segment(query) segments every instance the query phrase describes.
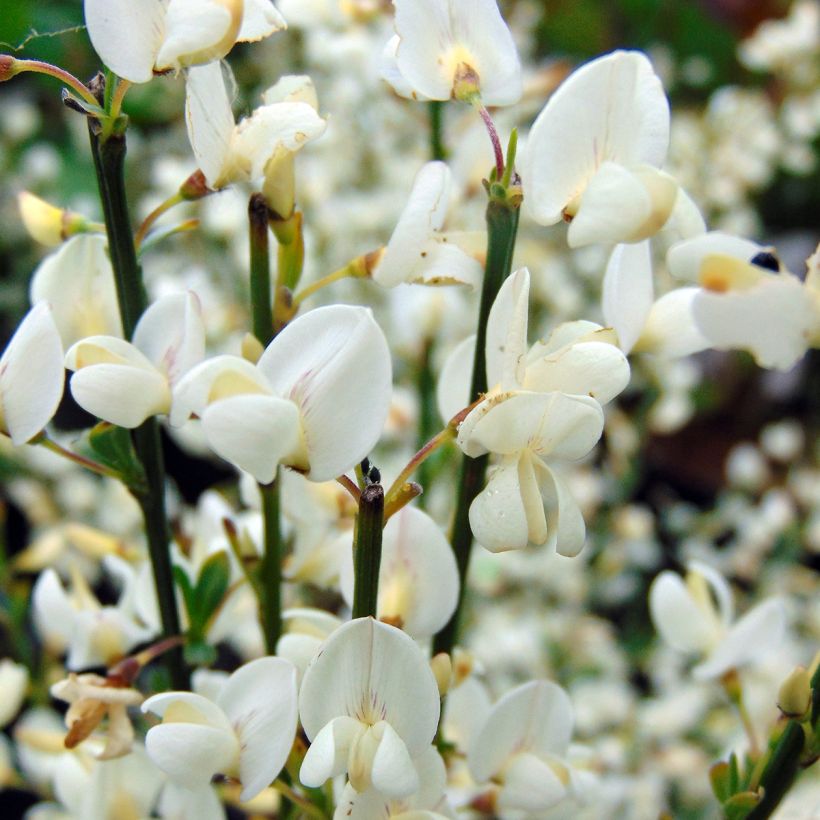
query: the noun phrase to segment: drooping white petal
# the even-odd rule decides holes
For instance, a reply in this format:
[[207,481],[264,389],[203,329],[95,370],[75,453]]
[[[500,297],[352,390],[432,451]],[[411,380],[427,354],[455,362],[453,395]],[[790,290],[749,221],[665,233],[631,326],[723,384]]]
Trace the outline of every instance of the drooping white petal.
[[440,230],[446,216],[450,193],[451,173],[445,162],[436,161],[426,163],[416,174],[409,198],[373,275],[374,280],[384,287],[391,287],[417,278],[419,269],[424,266],[426,253],[424,248],[433,232]]
[[549,681],[537,680],[523,684],[505,694],[493,707],[484,725],[475,737],[468,754],[468,764],[475,781],[482,784],[500,772],[511,757],[520,752],[531,752],[538,756],[552,755],[563,756],[568,748],[574,722],[572,705],[568,696],[560,686]]
[[538,460],[534,460],[541,494],[546,509],[549,534],[548,541],[558,553],[566,557],[574,557],[580,553],[585,543],[586,529],[582,513],[564,480],[554,471]]
[[20,324],[0,359],[0,431],[7,432],[15,445],[22,445],[42,430],[55,414],[62,396],[64,376],[62,345],[57,327],[46,302],[40,302],[31,309]]
[[567,236],[569,246],[575,248],[594,243],[638,242],[652,236],[662,228],[671,214],[677,195],[677,185],[671,177],[648,166],[642,166],[637,169],[629,169],[617,163],[605,161],[589,180],[581,195],[577,211],[570,224]]
[[240,746],[239,775],[243,787],[240,797],[242,801],[250,800],[274,780],[283,767],[293,744],[297,723],[296,669],[290,662],[281,658],[263,657],[245,664],[232,674],[219,696],[217,703],[224,711],[236,731]]
[[427,661],[414,641],[400,630],[369,618],[360,618],[343,625],[326,642],[305,673],[300,694],[300,717],[308,738],[314,738],[323,727],[336,717],[347,715],[372,725],[382,719],[388,722],[405,743],[411,756],[419,753],[428,746],[435,734],[439,716],[439,698],[437,684]]
[[787,622],[787,612],[783,600],[774,598],[764,601],[748,612],[733,625],[706,661],[693,668],[693,676],[700,681],[718,677],[732,669],[736,669],[775,651],[782,642],[785,634]]
[[469,404],[470,381],[475,349],[476,336],[470,336],[455,347],[446,360],[438,380],[436,396],[438,409],[442,420],[446,423]]
[[720,232],[709,232],[677,243],[670,248],[666,257],[667,266],[671,274],[676,277],[692,283],[698,282],[702,265],[707,256],[722,255],[748,261],[762,250],[761,246],[751,241]]
[[392,372],[389,349],[383,333],[374,320],[369,309],[342,305],[313,309],[290,324],[274,339],[258,362],[258,369],[267,377],[276,393],[293,401],[298,406],[309,466],[308,477],[315,481],[330,480],[343,473],[367,455],[379,439],[388,411],[392,388]]
[[80,339],[94,335],[122,336],[122,328],[117,301],[113,272],[107,251],[107,239],[102,235],[82,234],[71,238],[41,262],[31,280],[29,294],[32,305],[44,299],[51,304],[54,320],[59,330],[63,345],[70,346]]
[[252,475],[263,484],[270,483],[275,477],[277,465],[284,461],[296,462],[302,450],[302,443],[298,408],[292,401],[276,397],[256,394],[246,394],[229,397],[212,403],[201,414],[203,430],[209,445],[219,455]]
[[789,370],[806,352],[810,341],[820,329],[820,312],[809,291],[798,278],[786,272],[762,277],[759,283],[750,289],[718,293],[704,290],[693,299],[692,309],[696,326],[716,349],[740,349],[749,351],[761,367]]
[[232,181],[226,177],[231,149],[231,142],[235,124],[230,101],[219,62],[190,68],[186,78],[186,123],[189,140],[196,160],[205,177],[209,187],[217,188]]
[[486,331],[487,335],[485,349],[487,380],[489,388],[499,384],[502,390],[513,390],[523,385],[526,368],[527,339],[530,277],[528,268],[521,268],[506,279],[499,291],[489,313]]
[[607,265],[602,287],[602,310],[605,322],[617,331],[620,348],[627,353],[632,350],[644,327],[654,299],[650,245],[648,240],[633,244],[619,244],[613,250]]
[[127,364],[114,364],[102,363],[82,368],[74,373],[70,382],[71,393],[75,400],[83,409],[99,418],[122,427],[135,428],[152,415],[167,413],[170,409],[171,394],[166,380],[158,371],[145,369]]
[[649,593],[649,608],[653,623],[665,642],[678,651],[687,652],[700,652],[709,648],[716,638],[717,625],[695,601],[683,580],[678,574],[670,571],[663,571],[652,583]]
[[373,758],[371,773],[372,784],[375,789],[389,796],[399,798],[413,794],[419,787],[419,778],[406,745],[389,723],[385,721],[382,725],[382,735]]
[[498,552],[527,547],[529,540],[529,527],[519,477],[519,456],[513,455],[507,457],[491,471],[487,485],[476,497],[470,506],[469,515],[470,526],[474,536],[479,543],[491,552]]
[[358,720],[345,714],[328,721],[313,738],[301,766],[299,776],[302,783],[309,787],[320,787],[330,778],[338,776],[346,771],[350,748],[360,734],[365,730],[365,726]]
[[676,357],[687,356],[710,347],[709,340],[702,334],[695,323],[693,312],[693,302],[701,291],[699,288],[687,287],[674,289],[660,297],[651,307],[642,333],[635,346],[634,350],[656,353],[663,356]]
[[165,11],[166,3],[161,0],[147,0],[138,4],[130,0],[84,0],[84,14],[89,36],[95,50],[107,67],[117,75],[133,83],[143,83],[152,80],[154,61],[165,34]]
[[156,367],[166,375],[169,385],[173,387],[182,375],[202,360],[205,350],[205,332],[200,301],[194,291],[165,295],[151,305],[140,318],[134,331],[133,343],[148,359]]
[[442,724],[443,733],[461,752],[466,754],[478,732],[482,727],[491,709],[491,700],[486,688],[477,678],[471,676],[447,693]]
[[645,55],[634,51],[616,51],[588,63],[573,72],[552,96],[534,123],[528,139],[521,169],[525,198],[524,206],[538,223],[549,225],[558,222],[568,204],[582,193],[588,181],[604,162],[611,161],[623,166],[648,165],[659,168],[666,154],[669,138],[669,106],[659,79]]
[[285,20],[270,0],[244,0],[244,13],[241,26],[236,41],[243,42],[253,42],[263,39],[280,30],[288,28]]
[[533,754],[523,753],[514,756],[504,772],[504,783],[498,797],[497,806],[503,810],[518,810],[530,812],[539,812],[551,808],[566,797],[568,790],[566,785],[559,778],[549,764]]
[[156,58],[156,68],[162,70],[182,68],[221,59],[228,53],[236,41],[243,15],[244,0],[168,0],[165,16],[165,34]]

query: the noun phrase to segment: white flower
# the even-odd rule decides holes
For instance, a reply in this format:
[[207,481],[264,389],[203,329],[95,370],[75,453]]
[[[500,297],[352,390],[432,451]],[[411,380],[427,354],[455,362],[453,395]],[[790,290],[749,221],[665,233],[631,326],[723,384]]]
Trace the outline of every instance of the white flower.
[[483,783],[492,780],[500,784],[494,804],[502,811],[517,810],[532,812],[543,811],[555,805],[572,793],[573,773],[566,760],[573,727],[573,710],[569,697],[558,685],[548,681],[531,681],[511,690],[493,706],[483,726],[473,740],[468,756],[468,765],[476,782]]
[[76,372],[69,383],[76,402],[89,412],[108,422],[127,428],[137,427],[150,416],[169,413],[171,406],[171,390],[183,374],[204,356],[204,328],[199,300],[191,291],[185,294],[173,294],[160,298],[146,310],[135,328],[132,343],[110,336],[92,336],[76,343],[66,352],[65,367]]
[[712,347],[720,349],[742,349],[750,351],[761,367],[788,370],[803,356],[808,348],[820,345],[820,282],[809,275],[805,283],[789,272],[781,269],[777,258],[769,251],[753,242],[716,232],[680,242],[671,248],[666,258],[671,274],[701,284],[690,307],[696,326]]
[[394,0],[396,36],[386,45],[383,75],[401,95],[418,99],[449,100],[452,96],[464,100],[477,91],[483,104],[489,106],[509,105],[518,101],[522,93],[521,67],[512,36],[498,9],[496,0]]
[[269,0],[143,0],[139,4],[128,0],[84,0],[84,16],[92,44],[110,71],[133,83],[144,83],[152,79],[153,73],[221,60],[236,43],[260,40],[285,27],[285,21]]
[[[429,638],[446,625],[457,606],[459,586],[458,572],[450,544],[437,524],[422,510],[407,506],[389,520],[383,531],[382,558],[380,567],[377,615],[380,620],[397,626],[416,639]],[[342,568],[341,589],[346,601],[352,606],[354,587],[352,555],[348,547],[348,557]]]
[[0,662],[0,727],[5,727],[17,715],[24,700],[29,681],[28,669],[23,665],[15,662],[9,658],[3,658]]
[[786,609],[782,599],[774,598],[761,602],[735,623],[731,591],[725,579],[714,569],[698,562],[691,562],[685,579],[671,571],[664,571],[653,581],[649,593],[649,605],[653,623],[665,642],[678,651],[698,654],[706,659],[693,668],[693,676],[700,681],[715,678],[749,663],[756,661],[777,648],[784,638],[786,627]]
[[412,639],[400,630],[368,617],[348,622],[329,637],[304,674],[299,701],[301,722],[311,743],[301,767],[300,779],[306,786],[319,787],[329,778],[347,773],[352,787],[360,793],[372,788],[391,798],[407,797],[419,789],[420,781],[412,760],[428,748],[436,732],[440,709],[438,687],[427,660]]
[[187,374],[175,390],[171,424],[180,425],[193,413],[200,416],[207,441],[214,451],[264,483],[272,482],[279,462],[303,470],[312,481],[326,481],[344,473],[368,454],[379,438],[388,410],[391,391],[391,364],[387,341],[367,308],[339,305],[315,309],[291,322],[270,344],[255,366],[238,357],[222,356],[204,362]]
[[246,664],[235,671],[226,682],[215,701],[189,692],[171,692],[154,695],[142,705],[143,712],[153,712],[163,719],[163,723],[150,729],[146,737],[146,750],[155,764],[177,783],[193,789],[207,785],[215,773],[238,777],[242,784],[241,801],[250,800],[271,783],[282,769],[293,744],[297,722],[296,670],[290,662],[280,658],[264,657]]
[[46,302],[39,302],[26,315],[0,358],[0,432],[7,434],[16,446],[24,444],[41,431],[54,415],[62,397],[64,376],[62,344],[50,307]]
[[525,196],[524,207],[539,224],[550,225],[564,219],[570,222],[568,241],[571,248],[592,243],[636,242],[654,234],[668,221],[680,193],[676,181],[659,170],[666,155],[669,139],[669,106],[661,84],[646,56],[639,52],[617,51],[585,64],[570,75],[552,96],[532,126],[522,161],[521,174]]
[[81,235],[72,238],[43,260],[33,274],[29,290],[31,303],[46,300],[52,305],[52,313],[64,346],[68,347],[83,338],[99,335],[123,337],[113,271],[107,249],[107,238],[99,235]]
[[195,156],[210,188],[218,189],[239,181],[259,180],[264,176],[276,177],[284,158],[297,152],[303,145],[323,134],[327,123],[317,113],[316,106],[297,95],[288,99],[281,85],[266,92],[264,105],[255,109],[251,115],[236,125],[220,64],[213,63],[189,70],[186,85],[186,119],[189,138]]
[[29,235],[37,241],[48,246],[57,246],[69,237],[88,230],[90,226],[85,218],[80,214],[67,210],[61,209],[27,191],[21,191],[18,195],[18,206],[22,221]]
[[[577,555],[584,543],[586,525],[563,479],[546,462],[579,460],[589,452],[601,436],[603,425],[602,407],[627,385],[630,370],[623,353],[612,344],[613,334],[590,322],[567,323],[555,330],[546,342],[538,342],[527,352],[527,324],[529,273],[523,268],[505,281],[491,310],[487,330],[486,356],[488,384],[494,385],[460,425],[457,442],[467,456],[476,457],[489,452],[502,457],[490,473],[488,484],[470,506],[470,524],[477,541],[494,552],[550,542],[561,555]],[[439,403],[443,415],[454,414],[468,389],[456,373],[468,373],[472,345],[464,343],[446,364],[440,380]]]
[[410,196],[384,252],[372,273],[373,279],[382,286],[391,287],[407,282],[430,284],[467,284],[475,287],[482,279],[482,267],[469,251],[477,244],[475,235],[441,231],[449,208],[451,173],[446,163],[436,161],[425,164],[416,175]]

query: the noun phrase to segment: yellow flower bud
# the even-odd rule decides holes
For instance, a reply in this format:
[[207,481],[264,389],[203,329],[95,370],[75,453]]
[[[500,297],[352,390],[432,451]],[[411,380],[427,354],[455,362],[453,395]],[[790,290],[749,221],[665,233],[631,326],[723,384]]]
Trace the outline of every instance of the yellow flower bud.
[[446,653],[442,652],[437,654],[431,659],[430,664],[438,686],[439,692],[442,697],[446,695],[450,687],[452,679],[453,667],[450,656]]
[[781,684],[778,695],[778,707],[787,716],[799,718],[806,714],[811,704],[811,672],[803,666],[797,666]]
[[84,232],[88,226],[85,218],[76,213],[58,208],[27,191],[23,191],[18,196],[18,205],[23,223],[30,236],[42,244],[49,246],[55,246],[74,234]]

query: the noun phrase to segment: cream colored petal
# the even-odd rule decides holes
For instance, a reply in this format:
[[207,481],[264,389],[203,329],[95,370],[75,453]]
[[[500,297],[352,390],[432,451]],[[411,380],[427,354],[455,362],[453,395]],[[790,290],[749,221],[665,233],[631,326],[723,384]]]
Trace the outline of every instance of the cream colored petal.
[[507,457],[490,472],[487,485],[476,497],[470,506],[469,515],[470,526],[476,540],[492,553],[525,548],[529,542],[529,526],[526,509],[524,505],[519,475],[519,459],[516,455]]
[[238,42],[255,42],[265,38],[276,32],[288,28],[285,20],[270,0],[244,0],[244,12],[241,26],[237,38]]
[[610,256],[604,277],[602,291],[602,310],[605,322],[617,331],[620,348],[627,353],[632,349],[642,332],[654,300],[650,243],[647,239],[639,243],[617,245]]

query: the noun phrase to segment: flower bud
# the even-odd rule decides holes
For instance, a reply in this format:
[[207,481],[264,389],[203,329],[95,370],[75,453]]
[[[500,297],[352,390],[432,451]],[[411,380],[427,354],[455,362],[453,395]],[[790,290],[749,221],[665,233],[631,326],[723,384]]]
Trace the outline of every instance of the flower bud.
[[71,236],[84,232],[88,229],[88,223],[83,216],[74,212],[58,208],[27,191],[23,191],[18,194],[18,205],[24,226],[31,237],[42,244],[48,246],[55,246]]
[[806,714],[811,704],[811,672],[804,667],[798,665],[781,684],[778,695],[778,707],[786,716],[800,718]]
[[17,61],[10,55],[4,55],[0,55],[0,83],[9,80],[16,75],[17,71],[16,65]]
[[179,193],[185,201],[194,201],[205,197],[214,192],[208,185],[204,173],[198,169],[189,176],[179,189]]
[[444,697],[447,693],[450,687],[452,679],[453,667],[450,656],[446,653],[442,652],[437,654],[431,659],[430,664],[438,686],[440,696]]

